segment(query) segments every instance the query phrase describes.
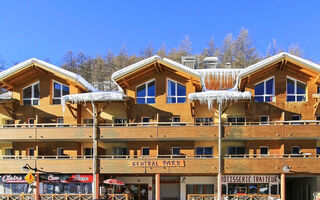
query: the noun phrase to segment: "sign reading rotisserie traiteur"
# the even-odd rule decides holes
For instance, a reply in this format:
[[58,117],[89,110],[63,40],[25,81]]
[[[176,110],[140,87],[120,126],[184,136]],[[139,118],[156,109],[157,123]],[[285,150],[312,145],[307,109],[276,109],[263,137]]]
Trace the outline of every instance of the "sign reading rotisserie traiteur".
[[130,166],[135,167],[184,167],[185,165],[184,160],[145,160],[143,161],[130,161]]

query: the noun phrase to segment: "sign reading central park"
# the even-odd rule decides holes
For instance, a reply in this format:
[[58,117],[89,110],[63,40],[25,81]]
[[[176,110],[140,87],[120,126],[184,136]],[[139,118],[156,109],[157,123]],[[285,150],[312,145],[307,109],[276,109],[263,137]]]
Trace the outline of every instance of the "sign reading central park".
[[143,161],[130,161],[130,166],[135,167],[184,167],[185,165],[185,164],[184,160],[147,160]]

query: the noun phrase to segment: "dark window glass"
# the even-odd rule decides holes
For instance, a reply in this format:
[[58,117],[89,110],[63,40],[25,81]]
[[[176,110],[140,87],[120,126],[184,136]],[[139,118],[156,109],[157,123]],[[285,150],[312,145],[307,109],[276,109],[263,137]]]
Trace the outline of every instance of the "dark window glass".
[[146,87],[145,84],[142,85],[137,88],[137,97],[145,97],[146,96],[146,92],[145,87]]
[[24,89],[23,90],[23,98],[31,98],[32,96],[32,87],[30,86]]
[[297,94],[305,94],[305,91],[306,85],[302,83],[297,81]]
[[150,118],[146,117],[143,117],[142,120],[142,122],[146,123],[150,122]]
[[263,95],[264,93],[264,82],[261,83],[255,86],[255,95]]
[[273,85],[274,79],[269,79],[271,80],[266,81],[266,94],[270,94],[268,95],[273,94],[274,94],[273,87]]
[[147,103],[150,104],[154,104],[155,102],[155,98],[147,98]]
[[172,155],[180,155],[180,147],[173,147],[172,150]]
[[298,146],[293,146],[292,149],[292,154],[300,154],[300,147]]
[[29,150],[28,154],[29,152],[29,156],[34,156],[34,149],[32,148],[27,149]]
[[278,185],[271,185],[271,195],[278,195]]
[[88,156],[93,155],[93,148],[84,148],[84,155]]
[[63,94],[61,95],[69,95],[69,87],[64,85],[63,86]]
[[287,94],[294,94],[294,86],[295,88],[294,84],[295,85],[293,80],[289,79],[287,79]]
[[292,119],[290,119],[295,121],[296,120],[300,120],[301,118],[301,116],[299,115],[292,115]]
[[150,151],[150,148],[149,147],[146,147],[142,148],[142,155],[146,155],[144,156],[149,155]]
[[203,155],[204,154],[204,150],[203,147],[196,147],[196,155]]
[[23,100],[23,105],[31,105],[31,100]]
[[255,97],[255,102],[264,102],[264,97],[260,96],[259,97],[255,96],[254,99]]
[[261,116],[260,119],[261,122],[268,122],[269,121],[269,117],[267,116]]
[[177,103],[185,103],[186,102],[186,98],[184,97],[178,97],[177,99]]
[[59,83],[54,82],[54,97],[61,97],[61,84],[57,84]]
[[257,194],[258,190],[258,185],[256,184],[250,184],[248,187],[248,194]]
[[204,153],[206,156],[211,155],[213,155],[213,151],[212,147],[204,147]]
[[186,96],[186,87],[185,86],[178,83],[177,84],[177,96]]
[[57,151],[57,155],[60,156],[64,155],[64,149],[62,148],[58,148]]
[[152,82],[146,83],[138,87],[137,88],[137,104],[151,104],[155,103],[155,81],[150,81]]
[[268,153],[268,147],[260,147],[260,154],[267,155]]
[[295,96],[287,96],[287,101],[290,102],[295,101]]
[[259,194],[269,194],[269,184],[259,184]]
[[319,155],[320,155],[320,147],[316,147],[316,154]]
[[148,96],[155,96],[155,81],[151,81],[153,82],[148,83]]
[[137,104],[145,104],[146,102],[145,103],[145,98],[137,98]]
[[176,88],[175,82],[168,80],[168,94],[166,95],[171,96],[175,96],[176,95],[175,92],[175,86]]
[[61,104],[61,99],[53,99],[53,104]]

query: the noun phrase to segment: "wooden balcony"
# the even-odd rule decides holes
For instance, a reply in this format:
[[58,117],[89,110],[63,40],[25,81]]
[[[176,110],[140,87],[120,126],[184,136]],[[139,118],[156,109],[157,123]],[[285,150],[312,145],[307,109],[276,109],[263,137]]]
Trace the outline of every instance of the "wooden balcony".
[[1,156],[0,159],[0,173],[3,174],[14,174],[27,173],[21,169],[21,168],[27,164],[31,167],[33,168],[36,166],[36,162],[35,159],[28,158],[24,158],[12,156]]
[[224,162],[224,173],[227,174],[278,174],[283,173],[283,167],[286,165],[290,167],[290,173],[299,174],[306,174],[319,173],[320,169],[320,158],[313,155],[293,155],[267,155],[266,156],[260,155],[247,155],[236,157],[225,157]]
[[290,139],[314,139],[320,137],[320,121],[280,121],[276,122],[265,122],[267,123],[255,122],[235,123],[226,123],[223,128],[224,128],[224,138],[229,139],[285,139],[283,138]]
[[213,174],[218,173],[218,158],[207,158],[185,157],[177,156],[173,158],[171,154],[167,156],[161,156],[161,158],[155,157],[156,158],[149,157],[145,157],[133,158],[129,156],[124,156],[120,159],[119,156],[106,156],[100,159],[100,173],[117,174],[153,174],[157,173],[170,174]]

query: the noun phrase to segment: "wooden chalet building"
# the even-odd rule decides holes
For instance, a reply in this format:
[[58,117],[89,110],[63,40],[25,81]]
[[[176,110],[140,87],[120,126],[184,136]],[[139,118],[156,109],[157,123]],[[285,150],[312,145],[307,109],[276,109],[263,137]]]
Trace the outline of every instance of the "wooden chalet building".
[[[320,66],[304,59],[285,53],[280,53],[257,63],[244,69],[194,69],[168,59],[154,56],[115,72],[112,76],[113,81],[119,86],[119,91],[98,91],[80,76],[40,60],[33,58],[12,67],[0,73],[0,86],[9,92],[0,95],[0,200],[32,199],[39,200],[85,200],[96,199],[173,200],[254,199],[311,200],[315,192],[320,192],[320,113],[319,106]],[[112,186],[103,182],[108,179],[116,179],[124,182],[125,186]],[[30,185],[24,178],[29,171],[36,177]]]

